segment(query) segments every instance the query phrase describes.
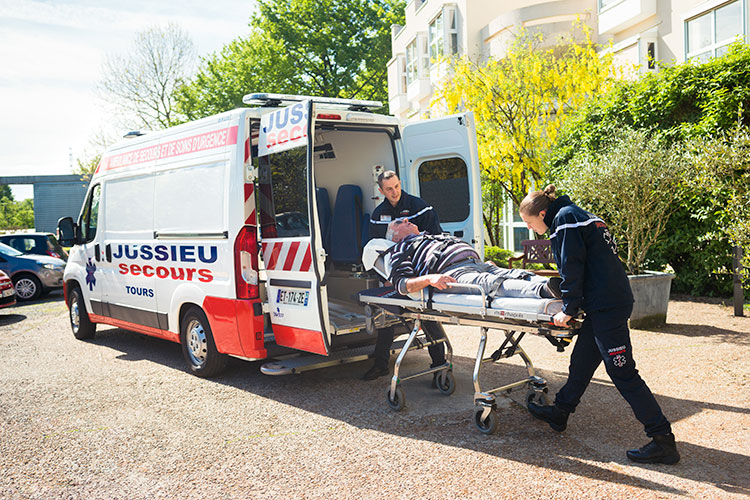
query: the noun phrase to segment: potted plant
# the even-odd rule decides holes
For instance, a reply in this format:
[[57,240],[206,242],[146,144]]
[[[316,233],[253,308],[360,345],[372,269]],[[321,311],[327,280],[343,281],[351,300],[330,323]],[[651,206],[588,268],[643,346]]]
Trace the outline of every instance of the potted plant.
[[630,323],[633,328],[665,324],[671,281],[675,277],[671,273],[645,269],[647,252],[663,233],[669,218],[676,208],[672,195],[678,187],[686,169],[686,163],[678,145],[664,146],[657,133],[643,129],[622,129],[599,151],[578,153],[559,176],[558,184],[578,205],[602,217],[607,223],[618,244],[618,252],[627,270],[635,300],[634,308]]

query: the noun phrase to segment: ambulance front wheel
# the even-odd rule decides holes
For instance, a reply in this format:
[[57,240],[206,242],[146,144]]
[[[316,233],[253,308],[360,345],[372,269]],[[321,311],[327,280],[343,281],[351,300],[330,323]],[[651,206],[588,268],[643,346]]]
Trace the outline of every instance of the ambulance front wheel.
[[210,377],[218,374],[226,368],[227,356],[217,352],[210,326],[204,312],[196,306],[192,306],[185,313],[181,322],[180,340],[184,357],[191,372],[200,377]]
[[76,339],[83,340],[89,339],[94,337],[96,328],[96,324],[90,321],[85,305],[80,288],[73,287],[68,296],[69,317],[71,328]]

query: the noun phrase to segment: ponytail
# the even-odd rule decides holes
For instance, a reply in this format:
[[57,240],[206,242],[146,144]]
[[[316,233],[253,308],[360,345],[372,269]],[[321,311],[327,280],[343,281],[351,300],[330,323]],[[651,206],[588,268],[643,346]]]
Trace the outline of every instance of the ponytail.
[[537,216],[542,211],[547,210],[552,201],[554,201],[557,197],[556,192],[556,188],[554,184],[550,184],[543,190],[535,191],[530,193],[524,198],[519,207],[519,212],[526,215]]

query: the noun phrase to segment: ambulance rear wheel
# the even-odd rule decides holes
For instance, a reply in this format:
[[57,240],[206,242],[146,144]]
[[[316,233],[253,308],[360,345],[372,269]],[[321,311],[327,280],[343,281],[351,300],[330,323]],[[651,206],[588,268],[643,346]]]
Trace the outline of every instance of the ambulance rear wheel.
[[184,357],[191,372],[200,377],[210,377],[218,374],[226,368],[227,356],[220,353],[216,348],[210,326],[205,314],[200,308],[193,306],[187,310],[182,319],[181,324],[180,340]]
[[74,286],[71,290],[68,296],[69,320],[75,338],[81,340],[91,339],[95,336],[96,324],[90,321],[85,305],[80,288]]

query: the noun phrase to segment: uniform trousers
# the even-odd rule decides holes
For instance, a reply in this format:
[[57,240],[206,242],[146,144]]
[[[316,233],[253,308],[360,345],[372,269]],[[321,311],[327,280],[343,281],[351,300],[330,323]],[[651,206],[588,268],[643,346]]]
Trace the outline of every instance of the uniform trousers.
[[652,393],[639,374],[634,360],[627,322],[632,312],[632,305],[624,307],[588,312],[578,335],[571,357],[568,380],[556,395],[555,404],[562,410],[570,413],[574,411],[600,363],[604,362],[607,373],[615,386],[631,407],[637,419],[643,424],[646,434],[650,437],[671,433],[671,427]]

